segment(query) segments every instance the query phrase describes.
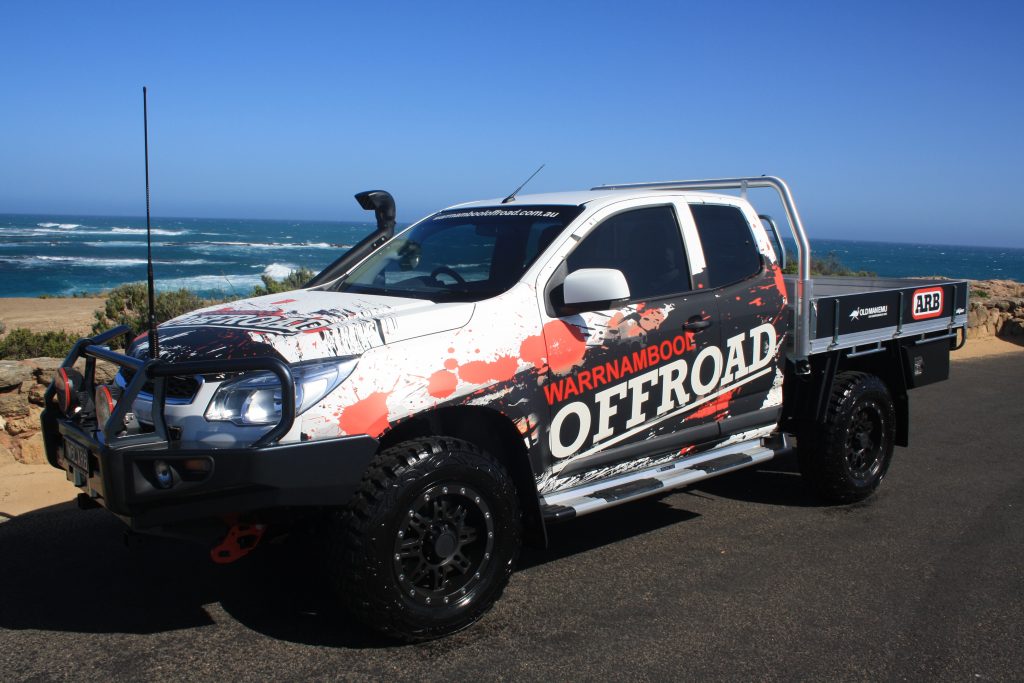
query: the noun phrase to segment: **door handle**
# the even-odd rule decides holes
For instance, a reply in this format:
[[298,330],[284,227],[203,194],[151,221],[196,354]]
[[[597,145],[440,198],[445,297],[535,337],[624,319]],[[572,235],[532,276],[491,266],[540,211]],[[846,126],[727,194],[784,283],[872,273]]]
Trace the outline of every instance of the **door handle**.
[[695,316],[691,318],[682,326],[684,330],[698,330],[708,328],[711,324],[711,320],[702,318],[699,316]]

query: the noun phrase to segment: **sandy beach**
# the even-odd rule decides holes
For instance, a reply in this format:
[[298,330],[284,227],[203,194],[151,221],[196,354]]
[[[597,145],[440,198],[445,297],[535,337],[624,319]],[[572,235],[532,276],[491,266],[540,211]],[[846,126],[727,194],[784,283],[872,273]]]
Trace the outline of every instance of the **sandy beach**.
[[[73,500],[78,491],[66,479],[64,473],[45,465],[23,465],[11,459],[0,462],[0,522],[11,517],[52,505]],[[104,305],[104,298],[0,298],[0,318],[7,326],[8,331],[18,327],[25,327],[36,332],[64,329],[86,334],[94,321],[93,313]],[[1023,346],[995,337],[969,340],[963,349],[952,352],[952,361],[957,362],[1014,353],[1024,352]]]
[[94,313],[105,305],[106,298],[101,296],[86,298],[0,298],[0,319],[6,326],[5,334],[16,328],[22,327],[37,332],[64,330],[87,335],[95,321]]

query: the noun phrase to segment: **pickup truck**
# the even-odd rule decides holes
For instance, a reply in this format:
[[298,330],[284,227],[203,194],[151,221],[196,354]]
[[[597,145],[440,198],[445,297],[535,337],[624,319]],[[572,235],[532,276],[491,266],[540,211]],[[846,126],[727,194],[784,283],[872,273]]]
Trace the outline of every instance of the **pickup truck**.
[[[965,338],[967,291],[965,281],[810,277],[810,246],[789,188],[780,178],[758,177],[603,186],[580,192],[527,195],[463,204],[439,211],[395,234],[395,201],[383,190],[355,195],[364,209],[375,211],[378,229],[300,289],[200,309],[160,324],[158,346],[139,336],[122,353],[112,350],[124,327],[78,341],[48,391],[42,420],[48,458],[81,490],[80,504],[106,507],[135,531],[207,541],[214,562],[232,562],[300,520],[315,519],[336,598],[368,626],[409,641],[443,636],[476,622],[504,591],[523,542],[546,543],[546,526],[755,465],[796,448],[802,475],[825,502],[849,503],[869,496],[885,477],[896,445],[908,445],[909,389],[948,378],[950,350]],[[783,275],[786,251],[774,219],[756,212],[746,193],[758,187],[777,191],[796,245],[796,276]],[[115,382],[100,385],[94,375],[99,360],[120,366]]]

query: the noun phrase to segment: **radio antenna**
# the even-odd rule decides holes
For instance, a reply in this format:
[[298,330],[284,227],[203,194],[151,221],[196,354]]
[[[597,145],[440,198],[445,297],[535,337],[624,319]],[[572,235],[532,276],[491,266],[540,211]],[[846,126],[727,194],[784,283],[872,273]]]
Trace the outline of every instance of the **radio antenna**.
[[541,166],[532,174],[517,188],[500,203],[505,204],[511,202],[516,196],[530,181],[535,176],[543,169],[546,164],[541,164]]
[[143,85],[144,134],[145,174],[146,196],[146,223],[147,245],[147,275],[148,295],[149,355],[150,359],[157,359],[159,355],[157,325],[155,311],[154,280],[151,235],[150,194],[148,153],[148,123],[147,88]]

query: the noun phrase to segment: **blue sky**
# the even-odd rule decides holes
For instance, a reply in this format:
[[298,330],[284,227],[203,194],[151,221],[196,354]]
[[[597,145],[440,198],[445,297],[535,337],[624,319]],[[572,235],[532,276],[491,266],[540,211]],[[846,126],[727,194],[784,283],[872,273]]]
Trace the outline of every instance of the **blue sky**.
[[0,33],[0,212],[138,215],[143,213],[141,85],[149,86],[153,210],[155,215],[364,219],[351,195],[362,189],[387,188],[397,199],[401,221],[452,203],[507,194],[542,162],[548,166],[528,187],[532,191],[576,190],[604,182],[773,174],[789,180],[812,236],[1024,247],[1024,220],[1015,204],[1021,190],[1011,183],[1024,152],[1024,40],[1020,39],[1023,3],[743,3],[360,3],[54,3],[5,3]]

